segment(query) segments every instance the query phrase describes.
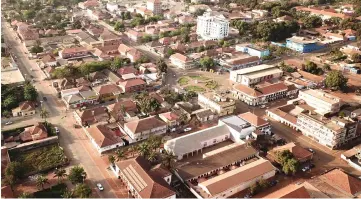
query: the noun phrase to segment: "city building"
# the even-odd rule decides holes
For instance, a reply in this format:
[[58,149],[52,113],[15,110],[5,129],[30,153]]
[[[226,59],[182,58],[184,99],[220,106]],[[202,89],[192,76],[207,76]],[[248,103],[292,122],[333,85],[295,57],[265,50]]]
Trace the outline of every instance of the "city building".
[[99,37],[99,41],[101,41],[103,45],[103,46],[118,45],[122,43],[121,38],[121,37],[107,30],[105,30]]
[[233,87],[233,94],[234,98],[238,99],[244,102],[249,105],[255,106],[265,104],[271,101],[272,101],[290,96],[293,96],[297,94],[298,90],[294,85],[287,85],[282,82],[274,83],[270,83],[266,82],[262,85],[259,85],[258,84],[256,88],[251,88],[241,84],[238,84]]
[[169,58],[172,64],[182,69],[187,69],[194,68],[195,66],[194,61],[187,56],[179,53],[172,54]]
[[117,3],[109,2],[106,4],[106,9],[111,12],[114,13],[119,10],[119,5]]
[[301,163],[309,161],[311,161],[313,157],[313,153],[312,153],[306,149],[300,146],[295,144],[294,142],[290,142],[285,145],[276,147],[269,151],[267,152],[272,155],[275,160],[276,160],[276,156],[278,152],[281,152],[287,150],[291,152],[296,160],[297,160]]
[[356,146],[355,146],[351,149],[346,151],[341,154],[341,159],[345,160],[350,166],[360,171],[361,171],[361,144],[360,144]]
[[87,135],[91,141],[91,142],[95,147],[100,154],[101,154],[107,151],[118,148],[125,145],[125,142],[120,138],[122,137],[117,136],[115,132],[108,127],[104,125],[100,124],[102,125],[95,125],[89,128],[85,129]]
[[212,92],[207,92],[209,93],[198,93],[198,104],[203,108],[211,109],[214,112],[221,116],[233,114],[233,113],[236,108],[235,104],[235,100],[231,99],[230,97],[231,96],[226,93],[219,93],[221,92],[216,93]]
[[66,48],[62,50],[59,52],[59,56],[64,59],[76,59],[90,56],[90,50],[89,50],[84,47],[74,47],[72,48]]
[[164,122],[167,123],[168,130],[169,129],[176,127],[180,124],[180,120],[178,115],[176,113],[172,112],[165,112],[167,113],[162,113],[158,115],[160,119],[164,121]]
[[197,21],[197,29],[196,31],[198,36],[202,37],[202,39],[207,40],[217,40],[222,39],[228,36],[229,28],[229,21],[221,14],[217,12],[211,11],[212,12],[207,12],[202,15],[203,16],[198,16]]
[[270,51],[267,49],[266,49],[256,46],[248,44],[246,45],[238,44],[240,45],[236,45],[236,50],[241,52],[249,54],[251,56],[257,56],[259,58],[265,57],[270,55]]
[[161,0],[148,0],[147,3],[147,10],[150,10],[151,11],[153,15],[161,15],[162,13],[162,7]]
[[[133,79],[130,79],[126,81],[122,82],[119,83],[119,87],[121,88],[123,92],[127,93],[134,92],[138,92],[142,91],[146,88],[146,84],[144,80],[137,78]],[[124,74],[123,76],[125,76]]]
[[286,39],[286,47],[295,51],[303,53],[307,53],[324,48],[324,45],[323,45],[319,43],[315,40],[308,39],[304,37],[293,36],[293,37]]
[[[174,199],[176,198],[176,194],[170,186],[172,174],[166,170],[158,166],[152,167],[149,161],[140,156],[137,157],[117,162],[113,165],[110,166],[116,177],[120,179],[124,182],[129,194],[135,198],[157,198]],[[118,182],[121,183],[121,181]]]
[[121,130],[131,138],[130,143],[141,141],[146,139],[150,136],[155,135],[161,135],[166,133],[167,128],[167,124],[164,122],[158,119],[154,116],[136,120],[125,123],[123,128]]
[[48,136],[47,130],[43,123],[40,122],[34,125],[35,126],[26,127],[22,133],[20,133],[19,137],[22,142],[25,142],[39,140],[49,137]]
[[270,123],[258,116],[253,113],[249,112],[245,112],[247,113],[244,113],[237,116],[251,124],[254,127],[261,132],[265,134],[271,134],[271,127]]
[[23,75],[15,63],[12,59],[6,57],[2,57],[1,60],[1,84],[8,85],[8,84],[13,85],[21,85],[25,83],[25,79]]
[[298,98],[301,100],[305,101],[308,105],[314,108],[315,108],[315,112],[322,115],[339,112],[341,107],[343,104],[342,100],[340,98],[333,95],[327,93],[321,90],[318,90],[311,89],[307,90],[304,90],[299,92]]
[[261,64],[263,65],[254,66],[249,68],[245,68],[233,71],[230,72],[230,79],[231,81],[239,83],[246,86],[251,86],[261,82],[264,81],[275,79],[279,79],[283,75],[283,71],[277,68],[278,67],[273,65],[269,65]]
[[220,59],[220,64],[224,70],[232,71],[240,69],[252,67],[258,65],[262,63],[262,61],[259,57],[255,56],[236,56],[236,57],[228,59]]
[[23,116],[27,116],[34,115],[35,113],[35,106],[33,102],[29,101],[23,101],[25,102],[21,102],[17,108],[13,109],[12,110],[13,117]]
[[93,88],[93,92],[94,90],[98,97],[98,101],[101,102],[115,100],[123,91],[121,88],[114,84],[107,84],[105,85],[101,85],[94,87]]
[[313,111],[303,112],[305,113],[300,113],[297,118],[297,125],[299,130],[305,135],[313,139],[319,143],[332,149],[339,147],[343,145],[357,137],[356,131],[358,123],[349,118],[340,118],[335,116],[330,119]]
[[99,106],[100,107],[96,107],[88,109],[82,110],[78,110],[74,111],[74,117],[78,123],[84,126],[88,126],[99,122],[105,122],[109,120],[110,119],[107,110],[107,108]]

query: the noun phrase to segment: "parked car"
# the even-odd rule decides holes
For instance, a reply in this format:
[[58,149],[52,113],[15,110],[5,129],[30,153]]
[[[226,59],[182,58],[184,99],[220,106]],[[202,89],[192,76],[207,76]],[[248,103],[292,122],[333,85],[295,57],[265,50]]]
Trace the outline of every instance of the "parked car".
[[185,132],[191,131],[193,129],[189,127],[187,128],[185,128],[184,131]]
[[176,130],[176,128],[172,128],[171,127],[170,132],[175,132]]
[[14,123],[11,121],[9,121],[5,123],[5,125],[9,125]]
[[267,107],[265,105],[261,105],[260,108],[263,109]]
[[315,153],[315,151],[313,149],[309,148],[308,147],[308,151],[312,152],[310,153]]
[[305,172],[309,170],[310,168],[307,166],[301,169],[303,170],[301,171]]
[[104,189],[101,183],[97,183],[96,185],[99,190],[101,191],[105,190]]
[[57,135],[58,133],[59,135],[60,131],[58,127],[54,127]]

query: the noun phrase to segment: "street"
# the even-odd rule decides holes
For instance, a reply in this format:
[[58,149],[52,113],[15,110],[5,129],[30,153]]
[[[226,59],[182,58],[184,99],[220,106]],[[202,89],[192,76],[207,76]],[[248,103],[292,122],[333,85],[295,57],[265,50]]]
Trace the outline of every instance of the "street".
[[[65,107],[61,101],[56,96],[55,90],[50,86],[51,82],[47,80],[43,80],[45,76],[41,70],[37,67],[35,62],[29,60],[24,52],[24,46],[19,42],[21,41],[15,39],[13,31],[5,25],[7,23],[2,23],[4,37],[9,46],[12,46],[11,52],[18,57],[17,62],[19,69],[23,74],[27,74],[25,78],[30,79],[29,75],[33,76],[35,80],[34,86],[35,86],[39,94],[40,99],[46,96],[47,100],[43,102],[42,106],[48,110],[49,114],[48,121],[59,127],[60,131],[59,140],[60,144],[64,149],[66,154],[71,161],[70,166],[81,165],[87,173],[87,178],[90,182],[90,186],[95,189],[100,198],[106,198],[125,197],[127,192],[124,187],[121,187],[120,181],[107,169],[108,165],[106,164],[95,150],[86,136],[82,129],[76,129],[72,126],[75,122],[72,112],[67,112]],[[8,129],[23,126],[30,122],[23,121],[21,122],[17,122],[4,128]],[[95,188],[98,182],[102,183],[106,191],[101,192]],[[35,118],[29,118],[31,122],[43,120],[39,117]],[[31,71],[30,68],[35,69],[35,71]]]

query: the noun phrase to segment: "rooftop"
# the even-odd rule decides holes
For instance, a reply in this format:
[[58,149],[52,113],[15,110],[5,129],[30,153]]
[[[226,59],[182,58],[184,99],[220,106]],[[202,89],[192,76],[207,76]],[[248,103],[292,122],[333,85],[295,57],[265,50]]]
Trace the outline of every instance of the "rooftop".
[[254,72],[267,70],[277,68],[278,70],[277,66],[271,65],[262,64],[262,65],[255,66],[247,68],[237,70],[233,71],[231,71],[239,75],[243,75],[248,74]]
[[210,92],[205,92],[207,93],[198,94],[198,96],[202,95],[208,99],[211,100],[216,103],[222,107],[226,107],[235,105],[235,99],[234,101],[231,97],[231,94]]
[[309,89],[310,90],[301,91],[299,92],[305,93],[321,100],[329,103],[334,104],[338,103],[342,100],[340,98],[333,95],[327,93],[321,90],[317,90]]
[[262,126],[269,125],[269,123],[260,117],[250,112],[248,112],[244,113],[239,115],[237,115],[241,118],[252,124],[253,126],[258,127]]

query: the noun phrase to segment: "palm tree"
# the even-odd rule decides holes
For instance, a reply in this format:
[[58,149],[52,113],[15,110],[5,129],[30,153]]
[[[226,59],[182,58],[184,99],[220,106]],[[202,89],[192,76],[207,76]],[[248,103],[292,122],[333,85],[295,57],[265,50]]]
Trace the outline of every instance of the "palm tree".
[[63,198],[73,198],[73,192],[71,191],[65,190],[62,195]]
[[164,167],[165,165],[169,170],[172,166],[172,162],[176,160],[177,158],[172,152],[165,150],[165,151],[162,155],[162,159]]
[[155,151],[151,151],[148,156],[147,158],[150,162],[154,162],[157,158],[155,157],[157,157],[157,153]]
[[147,142],[142,142],[144,143],[141,143],[138,147],[139,154],[144,157],[146,157],[149,153],[149,147]]
[[116,159],[114,155],[108,155],[108,159],[109,161],[112,165],[113,167]]
[[124,151],[120,149],[117,149],[115,152],[115,156],[117,161],[118,161],[122,160],[125,156]]
[[137,150],[137,146],[136,145],[132,145],[132,147],[131,145],[129,149],[131,152],[132,157],[134,157],[134,153],[135,154]]
[[45,176],[41,175],[39,175],[36,180],[36,185],[39,189],[40,186],[42,191],[44,189],[44,185],[47,184],[49,184],[48,180]]
[[46,121],[46,119],[49,115],[49,113],[43,106],[40,112],[40,116]]
[[56,169],[54,173],[56,175],[53,177],[57,177],[58,179],[58,185],[59,183],[59,182],[63,181],[64,177],[65,177],[67,176],[66,171],[64,168],[58,168],[60,169]]

